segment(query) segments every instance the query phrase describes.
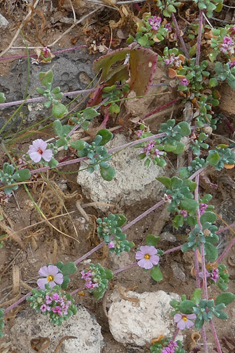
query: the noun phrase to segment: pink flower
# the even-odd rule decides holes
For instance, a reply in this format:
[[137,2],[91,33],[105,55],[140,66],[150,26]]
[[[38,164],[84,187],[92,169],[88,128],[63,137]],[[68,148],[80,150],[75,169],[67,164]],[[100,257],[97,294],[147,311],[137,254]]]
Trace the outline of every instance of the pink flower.
[[150,153],[156,142],[151,140],[148,144],[147,146],[142,149],[141,153],[145,153],[147,155]]
[[164,347],[162,351],[160,352],[163,353],[174,353],[176,348],[177,347],[178,347],[177,343],[175,342],[176,341],[170,340],[167,347]]
[[160,155],[164,155],[164,152],[160,151],[161,150],[156,149],[154,153],[155,153],[157,157],[162,156]]
[[61,307],[59,306],[54,307],[56,308],[52,308],[52,310],[55,314],[56,313],[61,316],[62,314]]
[[44,267],[40,268],[39,273],[40,276],[44,276],[45,278],[38,279],[37,284],[40,288],[45,290],[45,284],[49,284],[52,289],[56,284],[60,284],[59,285],[63,283],[63,274],[61,273],[59,273],[59,271],[58,267],[53,265],[48,265],[50,266],[42,266]]
[[47,46],[43,48],[42,47],[42,51],[45,58],[46,58],[51,55],[49,54],[51,53],[49,48]]
[[194,324],[191,320],[194,319],[196,319],[196,314],[188,314],[188,315],[180,313],[181,314],[175,314],[174,316],[174,320],[177,324],[177,327],[182,330],[186,328],[186,329],[190,328],[195,325]]
[[160,256],[156,255],[158,251],[157,250],[154,246],[141,246],[140,249],[140,251],[137,251],[136,255],[136,259],[139,260],[138,263],[139,266],[146,269],[151,269],[154,265],[158,265],[159,261],[159,257]]
[[114,242],[111,241],[108,245],[109,248],[115,248],[115,246]]
[[212,273],[210,274],[211,278],[210,279],[216,283],[219,278],[219,269],[217,268],[212,268]]
[[45,299],[46,297],[46,304],[51,304],[53,300],[52,301],[52,297],[51,297],[47,295],[46,295]]
[[181,85],[186,86],[190,83],[189,82],[186,78],[184,78],[180,80],[179,83]]
[[188,214],[186,210],[181,210],[180,212],[181,214],[184,218],[187,217]]
[[208,206],[207,204],[203,203],[202,202],[199,206],[199,210],[201,215],[204,214]]
[[223,42],[220,47],[220,51],[224,53],[225,54],[226,54],[233,49],[234,44],[231,38],[227,36],[226,36],[223,38]]
[[52,295],[52,299],[56,301],[60,298],[59,294],[57,293],[53,293]]
[[47,307],[46,304],[43,304],[40,308],[41,311],[43,312],[47,311]]
[[86,279],[85,280],[91,277],[91,271],[90,270],[86,272],[83,270],[82,272],[81,270],[82,279]]
[[43,159],[47,162],[50,162],[51,158],[52,160],[53,153],[51,149],[46,149],[47,147],[47,143],[41,139],[36,139],[38,140],[33,141],[32,145],[29,146],[29,148],[28,153],[30,158],[36,163],[37,163],[42,159]]
[[143,130],[138,130],[136,133],[138,137],[141,137],[143,133]]
[[155,30],[156,32],[159,29],[162,19],[158,17],[154,16],[153,18],[149,18],[149,21],[148,19],[150,26],[151,24],[151,29]]
[[86,282],[85,285],[87,288],[92,289],[96,287],[98,287],[98,283],[93,283],[90,281],[88,282]]
[[172,31],[172,27],[171,23],[167,23],[164,27],[169,31],[171,32]]

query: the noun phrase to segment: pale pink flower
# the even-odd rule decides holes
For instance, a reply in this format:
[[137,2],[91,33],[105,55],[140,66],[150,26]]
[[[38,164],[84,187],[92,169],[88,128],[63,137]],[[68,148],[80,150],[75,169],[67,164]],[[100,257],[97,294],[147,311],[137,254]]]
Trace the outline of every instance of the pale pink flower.
[[115,246],[114,242],[111,241],[108,245],[109,248],[112,249],[110,248],[115,248]]
[[156,32],[159,29],[162,19],[158,17],[154,16],[153,18],[149,18],[149,21],[148,19],[150,26],[151,24],[151,29],[155,30]]
[[43,304],[40,308],[41,311],[43,312],[47,311],[47,307],[46,304]]
[[147,246],[142,246],[140,247],[140,251],[137,251],[136,255],[136,259],[139,260],[138,263],[139,266],[146,269],[151,269],[154,265],[158,265],[159,261],[159,257],[160,256],[156,255],[158,251],[157,250],[154,246],[149,246],[145,245]]
[[186,329],[190,328],[195,325],[194,324],[192,320],[191,322],[192,319],[196,319],[196,314],[185,314],[179,313],[181,314],[175,314],[174,316],[174,320],[176,324],[177,322],[177,327],[182,330],[186,328]]
[[53,312],[58,314],[60,317],[62,314],[61,307],[59,306],[54,307],[56,308],[52,308],[52,310]]
[[184,78],[180,80],[179,83],[181,85],[186,86],[190,83],[189,82],[186,78]]
[[41,139],[36,139],[38,140],[33,141],[32,145],[29,146],[29,148],[28,153],[30,158],[36,163],[40,162],[42,160],[40,159],[44,159],[46,162],[50,162],[51,158],[52,160],[53,153],[51,149],[47,149],[47,143]]
[[40,276],[44,276],[46,278],[42,278],[38,279],[37,284],[40,288],[45,290],[45,284],[49,284],[52,289],[56,284],[57,284],[61,285],[63,282],[63,274],[59,272],[58,266],[50,265],[48,266],[42,266],[44,267],[40,268],[39,273]]
[[53,293],[52,295],[52,299],[56,301],[60,298],[59,294],[57,293]]

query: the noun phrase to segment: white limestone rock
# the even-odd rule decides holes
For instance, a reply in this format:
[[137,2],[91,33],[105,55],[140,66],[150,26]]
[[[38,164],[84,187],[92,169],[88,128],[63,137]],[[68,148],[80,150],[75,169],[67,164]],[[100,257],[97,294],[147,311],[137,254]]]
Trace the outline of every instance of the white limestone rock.
[[[87,166],[87,164],[81,162],[80,170],[82,171],[78,173],[77,183],[82,186],[82,190],[86,197],[96,202],[112,203],[116,203],[120,206],[127,205],[132,205],[137,202],[142,200],[149,199],[155,200],[159,199],[159,194],[163,187],[161,183],[156,180],[156,178],[164,173],[163,168],[152,164],[148,167],[144,167],[144,162],[138,158],[141,150],[133,147],[128,147],[113,156],[109,163],[116,171],[116,177],[111,181],[106,181],[100,176],[100,171],[96,171],[91,174],[84,170]],[[124,136],[119,134],[115,136],[113,140],[109,144],[108,148],[111,148],[125,144],[129,142]],[[102,206],[96,206],[103,210]]]
[[30,308],[15,319],[15,325],[10,329],[9,337],[12,344],[12,348],[14,349],[19,353],[35,353],[35,350],[31,347],[31,342],[33,339],[37,339],[41,337],[47,337],[50,339],[50,343],[47,348],[43,349],[43,353],[52,353],[58,345],[61,339],[66,336],[74,336],[78,338],[64,340],[59,350],[60,353],[76,353],[80,352],[85,353],[100,353],[103,346],[103,338],[101,334],[101,328],[94,317],[90,315],[88,311],[83,306],[78,306],[78,311],[76,315],[69,318],[69,320],[63,323],[62,326],[53,326],[50,322],[48,317],[41,314],[37,314],[34,310]]
[[[173,335],[176,328],[170,314],[173,308],[169,305],[172,299],[180,300],[179,294],[173,293],[167,293],[161,290],[156,292],[145,292],[141,294],[132,291],[128,291],[125,295],[130,298],[138,298],[139,302],[126,300],[121,296],[119,290],[115,288],[109,299],[111,303],[108,313],[109,325],[110,330],[115,340],[125,345],[144,346],[150,343],[152,339],[159,337],[160,335],[169,336]],[[178,334],[177,339],[183,341],[183,336]]]
[[4,30],[5,29],[9,26],[9,22],[7,20],[4,16],[0,14],[0,28]]

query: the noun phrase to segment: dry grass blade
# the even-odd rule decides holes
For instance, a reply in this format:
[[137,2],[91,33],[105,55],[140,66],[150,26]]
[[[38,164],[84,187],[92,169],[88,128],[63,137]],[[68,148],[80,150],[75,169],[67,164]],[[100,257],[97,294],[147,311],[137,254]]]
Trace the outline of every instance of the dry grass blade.
[[76,206],[78,210],[87,221],[88,223],[89,221],[89,217],[82,207],[80,201],[77,201],[76,204]]
[[53,258],[52,262],[55,266],[56,261],[58,246],[58,244],[56,239],[55,238],[53,243],[54,243]]
[[77,339],[77,337],[73,336],[67,336],[63,337],[60,341],[58,345],[53,353],[57,353],[62,344],[64,340],[73,339]]
[[18,266],[16,265],[14,265],[12,271],[13,269],[13,285],[12,294],[15,295],[19,293],[20,293],[20,271]]
[[[20,237],[14,232],[12,228],[13,228],[13,223],[10,219],[5,213],[1,207],[0,208],[0,214],[2,219],[0,222],[0,228],[5,232],[7,233],[9,238],[11,238],[17,242],[21,247],[23,249],[25,249],[25,247]],[[7,222],[9,225],[9,226],[6,224]]]

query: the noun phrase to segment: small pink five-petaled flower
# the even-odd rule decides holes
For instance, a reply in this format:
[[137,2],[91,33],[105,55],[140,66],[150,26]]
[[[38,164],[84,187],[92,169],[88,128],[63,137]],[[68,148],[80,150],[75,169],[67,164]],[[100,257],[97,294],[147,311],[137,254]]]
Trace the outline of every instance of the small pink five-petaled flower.
[[191,322],[192,319],[196,319],[196,314],[185,314],[179,313],[174,315],[174,320],[177,324],[177,327],[182,330],[186,328],[186,329],[190,328],[195,325],[194,324],[192,320]]
[[154,246],[141,246],[140,249],[140,251],[137,251],[136,255],[136,259],[139,260],[138,263],[139,266],[146,269],[151,269],[154,265],[158,265],[159,261],[159,257],[160,256],[156,255],[158,251]]
[[53,153],[51,149],[47,149],[47,143],[41,139],[36,139],[38,140],[33,141],[32,145],[29,146],[29,148],[28,153],[30,158],[36,163],[40,162],[41,159],[43,159],[47,162],[50,162],[51,158],[52,160]]
[[41,267],[39,271],[39,275],[44,277],[46,278],[42,278],[38,279],[37,284],[40,288],[45,290],[45,284],[49,284],[52,289],[56,284],[61,285],[63,282],[63,274],[59,272],[58,266],[50,265],[49,266],[45,266]]

